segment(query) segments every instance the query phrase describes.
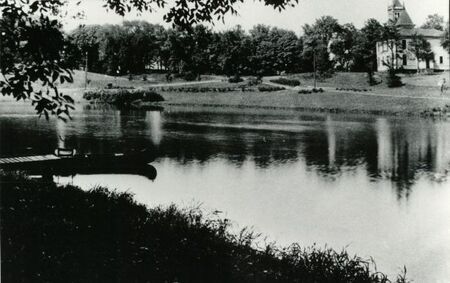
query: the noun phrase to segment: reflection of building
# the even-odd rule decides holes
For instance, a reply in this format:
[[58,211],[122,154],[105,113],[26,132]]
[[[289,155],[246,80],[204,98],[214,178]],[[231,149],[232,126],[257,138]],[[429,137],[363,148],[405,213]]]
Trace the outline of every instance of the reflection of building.
[[419,65],[420,69],[449,70],[449,54],[441,45],[441,40],[444,36],[444,32],[436,29],[429,29],[415,28],[415,25],[408,14],[404,4],[403,5],[397,0],[393,0],[391,5],[388,6],[389,20],[392,21],[398,27],[401,38],[392,51],[386,42],[378,42],[376,47],[377,51],[378,67],[378,71],[384,71],[388,69],[382,62],[395,62],[394,65],[398,68],[402,68],[408,70],[417,70],[417,60],[414,54],[409,51],[408,47],[414,34],[421,35],[430,43],[434,58],[424,61],[420,61]]

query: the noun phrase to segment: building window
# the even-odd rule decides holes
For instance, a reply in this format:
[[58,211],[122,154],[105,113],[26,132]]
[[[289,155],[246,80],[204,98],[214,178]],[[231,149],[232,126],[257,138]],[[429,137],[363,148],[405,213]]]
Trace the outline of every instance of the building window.
[[443,56],[440,56],[439,60],[440,64],[444,64],[443,63],[444,59],[443,61]]
[[402,49],[405,50],[406,48],[406,40],[402,40]]
[[402,57],[403,61],[403,64],[404,66],[407,65],[407,55],[405,54],[404,53]]

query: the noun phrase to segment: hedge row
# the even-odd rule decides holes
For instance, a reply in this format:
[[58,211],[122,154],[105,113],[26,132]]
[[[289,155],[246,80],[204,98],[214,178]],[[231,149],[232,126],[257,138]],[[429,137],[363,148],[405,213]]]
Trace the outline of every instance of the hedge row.
[[293,79],[281,78],[276,79],[270,80],[270,82],[284,85],[293,86],[299,86],[301,84],[299,80]]
[[119,106],[130,106],[134,102],[139,100],[145,102],[157,102],[164,101],[164,98],[159,94],[152,90],[128,90],[124,89],[112,90],[101,89],[101,90],[88,91],[84,93],[83,98],[90,101],[94,101],[112,104]]
[[210,92],[230,92],[234,91],[241,90],[241,88],[233,87],[163,87],[158,90],[165,92],[192,92],[196,93],[201,92],[201,93]]
[[314,88],[310,90],[301,90],[297,93],[302,94],[307,94],[318,93],[322,93],[325,91],[321,88]]
[[259,86],[258,89],[261,92],[271,92],[285,90],[285,88],[284,87],[272,86]]
[[336,88],[336,90],[341,91],[348,91],[359,92],[363,92],[372,91],[372,89],[365,89],[349,88]]

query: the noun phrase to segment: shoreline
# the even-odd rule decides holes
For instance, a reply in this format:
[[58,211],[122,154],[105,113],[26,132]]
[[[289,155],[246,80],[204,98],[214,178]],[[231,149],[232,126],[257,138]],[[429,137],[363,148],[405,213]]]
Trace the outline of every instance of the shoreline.
[[450,103],[450,97],[410,97],[390,95],[383,96],[373,95],[367,92],[363,93],[355,93],[339,91],[325,91],[324,93],[308,94],[298,94],[296,90],[288,89],[283,91],[263,93],[261,92],[242,92],[236,91],[225,93],[210,93],[212,92],[200,93],[167,92],[159,91],[166,101],[155,103],[141,103],[140,109],[155,107],[174,106],[201,107],[220,108],[251,109],[263,109],[316,112],[321,113],[348,114],[365,114],[381,116],[430,117],[447,117]]

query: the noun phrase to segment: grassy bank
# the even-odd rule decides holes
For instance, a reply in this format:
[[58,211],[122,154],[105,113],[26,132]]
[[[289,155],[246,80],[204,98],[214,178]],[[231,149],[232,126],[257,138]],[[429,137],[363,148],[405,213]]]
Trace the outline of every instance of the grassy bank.
[[434,98],[426,98],[372,95],[367,93],[328,91],[322,93],[300,94],[296,91],[292,90],[284,90],[273,92],[250,92],[234,91],[225,93],[207,92],[200,93],[168,92],[160,92],[165,100],[161,105],[203,106],[218,107],[265,108],[299,110],[327,112],[364,113],[377,114],[402,115],[419,115],[423,112],[435,108],[445,108],[445,104],[450,104],[450,100],[444,100],[438,97]]
[[[204,82],[198,85],[191,83],[187,85],[174,84],[170,85],[165,84],[157,86],[148,82],[122,80],[123,84],[112,83],[117,87],[132,87],[145,90],[152,89],[163,96],[164,100],[159,106],[177,105],[182,106],[235,107],[242,108],[283,109],[340,113],[367,113],[379,115],[403,115],[436,116],[428,113],[444,113],[438,109],[447,109],[445,105],[450,105],[450,92],[441,97],[436,83],[443,75],[447,77],[448,73],[433,75],[403,75],[404,87],[389,89],[384,83],[374,86],[369,86],[365,73],[336,73],[332,77],[319,80],[318,88],[324,88],[325,92],[321,93],[311,93],[287,88],[286,90],[263,92],[265,85],[249,85],[249,80],[235,84],[224,81]],[[288,75],[284,80],[288,84],[294,85],[294,82],[300,82],[300,89],[312,85],[312,74],[306,74]],[[100,90],[112,82],[110,77],[99,75],[92,76],[99,79],[93,81],[92,85],[98,85]],[[144,104],[139,107],[154,107],[153,103]],[[271,81],[277,81],[276,78],[265,78],[266,82]],[[73,94],[77,100],[82,98],[77,94]],[[272,85],[271,88],[277,87]]]
[[[230,234],[228,220],[215,217],[205,217],[199,210],[181,210],[175,207],[149,209],[135,202],[131,195],[112,192],[102,188],[85,191],[73,186],[60,187],[9,175],[1,175],[1,214],[2,282],[331,282],[389,282],[384,274],[373,271],[373,265],[344,251],[340,252],[314,247],[304,249],[295,244],[285,249],[269,245],[259,249],[255,248],[255,235],[244,231],[238,235]],[[399,276],[395,282],[405,282],[404,276]]]
[[[88,72],[88,81],[87,88],[93,89],[98,88],[104,88],[111,84],[115,86],[122,87],[149,87],[155,84],[167,83],[166,75],[157,73],[142,75],[133,75],[131,81],[128,76],[112,76],[103,74]],[[84,71],[78,70],[74,70],[73,75],[74,83],[65,83],[60,85],[61,88],[85,88],[85,75]],[[170,82],[175,83],[182,83],[187,81],[181,78],[175,78]],[[202,75],[201,78],[203,80],[210,80],[216,78],[215,76]]]

